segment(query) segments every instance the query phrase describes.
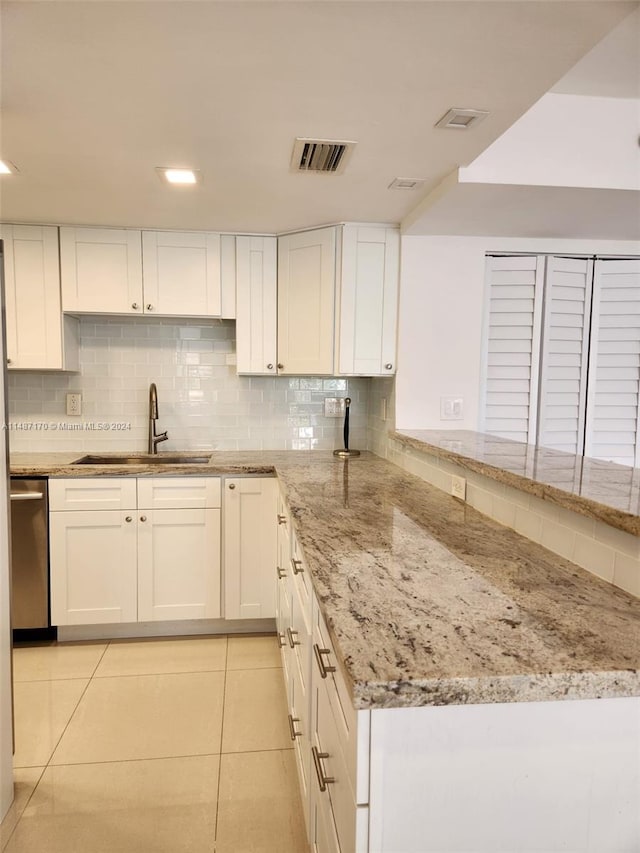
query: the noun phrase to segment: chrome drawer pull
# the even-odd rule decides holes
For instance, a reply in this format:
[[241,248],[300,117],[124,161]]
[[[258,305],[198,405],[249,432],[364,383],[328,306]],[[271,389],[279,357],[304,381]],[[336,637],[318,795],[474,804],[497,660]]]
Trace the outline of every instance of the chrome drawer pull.
[[312,748],[312,754],[320,791],[325,793],[327,784],[335,783],[335,778],[325,776],[320,760],[329,758],[329,753],[320,753],[314,745]]
[[276,567],[277,571],[277,575],[278,579],[282,579],[286,577],[287,575],[285,570],[278,566]]
[[282,648],[286,645],[286,641],[284,633],[278,632],[277,636],[279,647]]
[[294,575],[296,575],[304,572],[304,568],[301,561],[291,557],[291,563]]
[[300,718],[293,718],[291,714],[289,714],[288,717],[290,733],[292,741],[295,741],[295,738],[301,736],[302,732],[295,731],[295,723],[300,722]]
[[279,525],[286,524],[286,516],[282,514],[278,514],[277,516],[277,520]]
[[293,650],[296,645],[301,645],[298,640],[294,640],[294,635],[298,635],[299,632],[297,630],[293,630],[289,627],[286,629],[290,646]]
[[318,644],[314,644],[313,647],[316,660],[322,678],[326,679],[329,672],[336,672],[336,667],[325,663],[322,656],[330,654],[330,650],[325,648],[320,648]]

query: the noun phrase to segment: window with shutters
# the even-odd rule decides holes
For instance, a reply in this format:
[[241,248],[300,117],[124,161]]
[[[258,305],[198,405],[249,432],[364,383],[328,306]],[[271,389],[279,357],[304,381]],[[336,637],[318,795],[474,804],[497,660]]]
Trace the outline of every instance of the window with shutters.
[[487,301],[481,417],[480,430],[519,441],[631,465],[640,465],[640,259],[617,259],[539,255],[487,256]]

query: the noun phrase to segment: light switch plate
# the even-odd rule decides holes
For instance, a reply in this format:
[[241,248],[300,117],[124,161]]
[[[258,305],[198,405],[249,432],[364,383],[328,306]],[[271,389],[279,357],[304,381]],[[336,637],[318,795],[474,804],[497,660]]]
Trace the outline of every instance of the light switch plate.
[[69,416],[80,416],[82,413],[82,397],[81,393],[66,393],[66,414]]
[[324,401],[324,417],[335,418],[343,417],[345,413],[345,398],[326,397]]
[[462,420],[464,416],[463,411],[463,405],[464,401],[462,397],[458,396],[442,396],[440,399],[440,420]]
[[464,501],[466,498],[466,479],[460,476],[452,475],[451,490],[451,494],[455,497],[460,499]]

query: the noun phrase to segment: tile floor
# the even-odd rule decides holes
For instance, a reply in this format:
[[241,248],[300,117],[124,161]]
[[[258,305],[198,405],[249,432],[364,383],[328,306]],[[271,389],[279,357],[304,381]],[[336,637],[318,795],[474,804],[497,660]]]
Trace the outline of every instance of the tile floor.
[[6,853],[226,853],[307,853],[307,849],[277,643],[274,636],[125,641],[16,648],[14,655],[16,739],[15,767],[16,799],[0,830],[0,849]]

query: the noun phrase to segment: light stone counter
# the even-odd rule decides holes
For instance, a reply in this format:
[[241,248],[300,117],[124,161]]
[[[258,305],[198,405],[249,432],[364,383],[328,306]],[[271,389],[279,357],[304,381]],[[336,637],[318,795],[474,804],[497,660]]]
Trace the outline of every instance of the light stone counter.
[[[345,463],[324,452],[215,453],[208,465],[169,466],[149,471],[126,469],[127,475],[278,473],[320,603],[349,682],[356,708],[532,701],[640,695],[640,601],[514,533],[395,466],[367,453]],[[12,473],[64,476],[121,474],[112,467],[69,466],[74,454],[21,454],[12,459]]]
[[389,433],[389,438],[404,445],[456,464],[510,486],[635,535],[640,535],[640,469],[517,442],[497,436],[465,430],[402,430]]

